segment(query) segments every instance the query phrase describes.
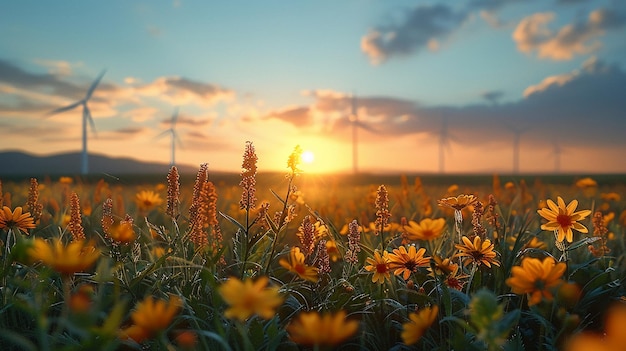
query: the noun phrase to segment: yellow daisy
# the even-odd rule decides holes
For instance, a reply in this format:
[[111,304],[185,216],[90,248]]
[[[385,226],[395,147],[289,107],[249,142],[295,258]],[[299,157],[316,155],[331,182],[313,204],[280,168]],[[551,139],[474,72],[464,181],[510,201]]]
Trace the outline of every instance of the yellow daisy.
[[358,329],[360,323],[356,320],[346,320],[346,312],[342,310],[336,313],[321,313],[314,311],[301,313],[287,325],[286,329],[291,340],[300,345],[309,346],[335,346],[354,335]]
[[540,216],[549,221],[541,226],[542,230],[558,231],[557,241],[562,242],[566,240],[571,243],[573,240],[573,235],[572,228],[582,233],[588,233],[588,229],[578,222],[591,214],[591,210],[583,210],[575,212],[578,202],[577,200],[573,200],[568,204],[566,206],[564,200],[559,196],[557,200],[558,205],[548,198],[547,202],[548,208],[542,208],[537,211]]
[[404,228],[408,234],[408,239],[413,241],[418,240],[423,240],[428,241],[436,239],[440,237],[446,224],[445,219],[441,218],[437,219],[423,218],[419,224],[413,221],[409,221],[408,226],[404,226]]
[[514,294],[527,294],[529,298],[528,305],[533,305],[537,304],[544,298],[551,301],[553,297],[551,290],[559,285],[563,282],[561,278],[565,272],[566,264],[562,262],[556,263],[552,257],[547,257],[542,261],[538,259],[529,257],[525,257],[522,261],[520,266],[513,266],[511,270],[511,277],[506,280],[506,284],[510,286]]
[[35,238],[32,246],[28,251],[29,257],[34,261],[39,261],[60,273],[66,275],[71,275],[75,273],[84,271],[93,266],[100,256],[100,251],[96,248],[92,242],[87,242],[84,240],[73,241],[66,246],[60,240],[56,238],[50,243],[40,238]]
[[408,345],[412,345],[418,342],[435,320],[438,314],[438,306],[435,306],[423,308],[418,313],[409,313],[409,321],[403,324],[403,329],[401,335],[403,343]]
[[299,247],[293,247],[290,251],[289,260],[283,259],[279,259],[279,264],[291,272],[296,273],[300,278],[316,283],[319,279],[318,272],[318,268],[306,265],[305,262],[305,255],[301,252]]
[[496,253],[494,250],[494,244],[487,238],[484,242],[479,236],[475,236],[473,242],[465,236],[462,237],[463,245],[455,244],[455,247],[460,251],[453,257],[459,257],[464,258],[463,263],[466,266],[472,263],[479,264],[477,265],[483,264],[490,268],[492,263],[493,265],[500,266],[500,262],[495,259]]
[[366,260],[367,266],[363,267],[368,271],[374,273],[372,277],[372,282],[377,283],[383,284],[386,280],[390,280],[389,256],[387,251],[382,251],[382,255],[377,249],[374,253],[374,257],[368,257]]
[[430,257],[424,255],[426,251],[424,247],[418,250],[415,246],[409,246],[408,251],[405,246],[401,246],[393,251],[394,252],[388,255],[389,261],[389,270],[394,271],[394,275],[401,275],[404,280],[408,280],[412,272],[416,272],[418,267],[427,267],[430,263]]
[[251,279],[247,279],[243,282],[235,277],[231,277],[218,288],[218,291],[226,303],[230,306],[224,313],[224,317],[245,321],[255,314],[264,319],[269,319],[273,317],[277,308],[283,303],[283,297],[280,296],[278,287],[268,287],[269,277],[263,276],[254,281]]

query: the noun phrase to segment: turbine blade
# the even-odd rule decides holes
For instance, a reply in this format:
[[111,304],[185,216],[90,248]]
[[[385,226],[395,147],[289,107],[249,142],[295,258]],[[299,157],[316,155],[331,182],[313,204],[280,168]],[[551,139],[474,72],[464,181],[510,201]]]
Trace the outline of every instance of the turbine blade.
[[155,139],[157,139],[161,138],[166,135],[171,133],[172,131],[171,127],[170,129],[165,130],[157,135],[156,134]]
[[49,116],[63,112],[73,109],[81,105],[83,101],[84,100],[81,100],[66,106],[58,108],[52,111],[47,113],[46,116]]
[[361,121],[355,121],[351,122],[353,123],[358,127],[371,132],[376,133],[377,131],[376,129],[371,127],[371,126]]
[[97,137],[97,134],[95,124],[90,112],[90,111],[87,105],[85,103],[84,108],[84,113],[83,118],[87,118],[87,122],[88,121],[91,128],[91,130],[95,137]]
[[91,96],[99,83],[103,77],[106,72],[106,70],[103,70],[97,78],[92,84],[89,88],[85,97],[85,100],[88,100]]
[[173,131],[173,136],[177,145],[182,148],[183,146],[183,144],[179,136],[178,137],[178,133],[174,132]]

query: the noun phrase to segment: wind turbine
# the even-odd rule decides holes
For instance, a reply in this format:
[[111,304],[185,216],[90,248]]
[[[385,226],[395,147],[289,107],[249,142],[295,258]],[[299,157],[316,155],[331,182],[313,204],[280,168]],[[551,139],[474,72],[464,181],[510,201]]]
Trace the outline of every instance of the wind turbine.
[[513,132],[514,136],[513,141],[513,174],[519,174],[519,163],[520,147],[520,143],[521,135],[529,130],[531,128],[521,128],[515,127],[511,125],[507,125],[508,129]]
[[449,134],[448,129],[448,125],[447,116],[444,115],[442,118],[442,125],[441,129],[439,133],[439,145],[438,149],[439,155],[439,173],[444,173],[445,169],[445,150],[446,148],[450,149],[450,141],[455,139]]
[[350,123],[351,121],[352,129],[352,159],[353,173],[356,174],[358,173],[358,141],[357,124],[359,123],[356,102],[356,96],[353,94],[351,98],[351,112],[349,118]]
[[83,105],[82,124],[82,144],[81,167],[81,174],[85,175],[89,173],[88,163],[87,140],[87,123],[90,124],[92,132],[95,134],[95,124],[87,104],[97,86],[106,72],[106,70],[103,70],[94,82],[90,86],[84,98],[72,104],[51,111],[48,115],[49,116],[71,110],[79,106]]
[[553,142],[553,149],[554,159],[555,173],[558,174],[561,172],[561,155],[564,151],[561,147],[557,139]]
[[176,127],[176,123],[178,119],[179,108],[176,107],[169,123],[170,124],[170,128],[164,131],[157,136],[158,138],[169,133],[171,136],[171,159],[170,166],[175,166],[175,147],[177,142],[180,146],[180,142],[181,143],[175,128]]

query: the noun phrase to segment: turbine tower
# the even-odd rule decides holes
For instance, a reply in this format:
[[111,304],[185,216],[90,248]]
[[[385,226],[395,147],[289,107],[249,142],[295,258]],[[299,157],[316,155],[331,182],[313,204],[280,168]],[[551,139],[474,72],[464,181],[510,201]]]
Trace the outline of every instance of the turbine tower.
[[358,141],[357,124],[359,123],[356,102],[356,96],[353,94],[351,98],[351,112],[349,118],[350,123],[351,121],[352,129],[352,159],[353,173],[356,174],[358,173]]
[[89,123],[92,131],[95,135],[95,125],[89,108],[87,104],[93,93],[107,70],[103,70],[94,82],[90,86],[84,98],[74,103],[51,111],[48,115],[49,116],[71,110],[82,105],[83,109],[82,118],[82,144],[81,167],[81,174],[85,175],[89,173],[88,161],[87,140],[88,134],[87,127],[87,123]]
[[555,169],[555,173],[558,174],[561,172],[561,164],[560,159],[561,155],[564,151],[557,140],[556,139],[553,143],[554,164]]
[[508,129],[513,132],[514,136],[513,141],[513,174],[519,174],[520,143],[521,135],[528,131],[531,128],[520,128],[508,125]]
[[448,125],[447,116],[444,115],[442,118],[442,125],[441,129],[439,133],[439,143],[438,147],[439,157],[439,173],[445,173],[445,148],[450,149],[450,141],[455,139],[449,134],[448,129]]
[[167,134],[171,134],[171,156],[170,167],[175,165],[175,149],[176,143],[180,144],[180,140],[176,131],[176,124],[178,117],[179,109],[180,108],[176,107],[172,116],[169,122],[171,128],[169,128],[158,135],[157,138]]

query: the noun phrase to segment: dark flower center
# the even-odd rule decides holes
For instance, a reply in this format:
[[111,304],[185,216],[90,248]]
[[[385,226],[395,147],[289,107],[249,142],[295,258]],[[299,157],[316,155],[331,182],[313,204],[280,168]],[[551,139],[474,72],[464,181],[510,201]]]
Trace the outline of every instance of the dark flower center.
[[562,228],[569,228],[572,224],[571,218],[569,215],[563,214],[559,214],[556,219],[556,220]]
[[376,272],[382,274],[387,272],[387,264],[377,264],[376,267]]

